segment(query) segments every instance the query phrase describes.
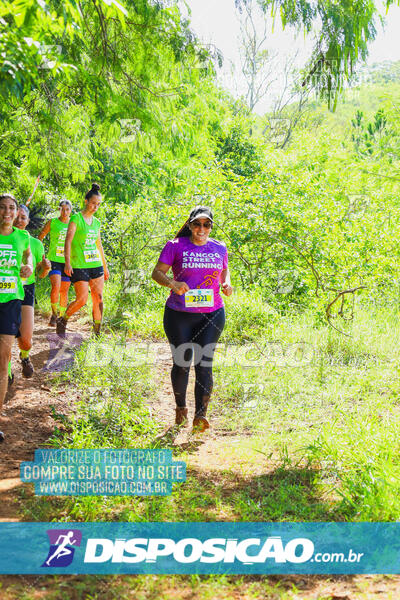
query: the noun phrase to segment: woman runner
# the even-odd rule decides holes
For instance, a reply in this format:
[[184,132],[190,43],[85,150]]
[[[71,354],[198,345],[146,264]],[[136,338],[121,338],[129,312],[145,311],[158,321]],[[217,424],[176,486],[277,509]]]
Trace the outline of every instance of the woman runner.
[[[187,422],[186,394],[190,367],[194,349],[195,377],[195,413],[193,421],[194,430],[203,431],[209,428],[209,423],[206,417],[207,409],[213,385],[212,364],[216,344],[222,332],[225,322],[225,313],[224,304],[220,294],[220,284],[223,292],[227,297],[232,294],[228,266],[227,249],[225,244],[209,237],[213,224],[213,215],[209,207],[196,206],[191,212],[187,221],[173,240],[167,242],[152,273],[152,278],[161,285],[172,289],[166,303],[164,315],[164,328],[172,351],[173,363],[171,378],[176,404],[176,424],[181,425]],[[166,274],[172,266],[173,278],[169,278]]]
[[[10,361],[12,345],[20,327],[21,319],[21,301],[25,295],[21,278],[29,278],[33,272],[32,258],[29,242],[29,234],[12,226],[17,215],[18,205],[14,197],[9,193],[0,194],[0,415],[1,415],[8,384],[8,365]],[[4,441],[4,434],[0,430],[0,441]]]
[[66,326],[69,318],[82,307],[86,304],[90,284],[93,308],[93,330],[96,335],[100,334],[103,311],[103,295],[104,281],[108,281],[109,275],[100,236],[100,222],[94,215],[98,209],[102,200],[99,185],[94,182],[85,197],[85,206],[83,210],[71,217],[65,241],[65,265],[64,270],[66,275],[70,276],[76,292],[76,299],[68,305],[64,316],[57,318],[56,329],[58,335],[65,336]]
[[43,228],[38,237],[41,242],[49,233],[50,239],[48,257],[51,262],[50,280],[51,282],[51,306],[52,314],[49,323],[50,326],[55,326],[57,317],[64,315],[68,302],[68,292],[71,281],[70,277],[64,273],[65,258],[64,255],[64,244],[72,210],[72,205],[70,201],[65,199],[59,203],[60,213],[59,217],[49,220]]
[[[34,325],[35,274],[43,279],[48,273],[51,267],[50,261],[45,258],[44,247],[40,240],[30,236],[29,241],[32,255],[33,271],[32,275],[27,279],[23,281],[24,289],[24,296],[21,307],[21,324],[19,328],[19,333],[17,337],[20,350],[20,356],[23,376],[27,378],[32,377],[34,370],[29,354],[32,347],[32,340]],[[22,203],[19,207],[17,216],[14,222],[14,226],[18,229],[25,230],[30,221],[29,214],[29,209]]]

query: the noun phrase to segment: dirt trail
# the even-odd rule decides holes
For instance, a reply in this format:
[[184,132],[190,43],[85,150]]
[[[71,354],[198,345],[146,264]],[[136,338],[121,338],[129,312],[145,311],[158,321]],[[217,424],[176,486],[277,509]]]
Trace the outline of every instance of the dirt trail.
[[[253,453],[251,462],[244,457],[240,449],[236,451],[235,444],[247,437],[245,433],[238,434],[224,428],[211,399],[207,416],[211,424],[211,428],[202,433],[192,434],[192,422],[194,417],[195,407],[194,393],[195,375],[193,365],[190,371],[187,394],[188,422],[186,426],[178,429],[174,427],[175,419],[175,404],[170,377],[170,370],[172,366],[172,359],[163,360],[154,367],[154,377],[158,384],[158,392],[151,406],[154,418],[163,425],[163,430],[158,439],[165,442],[167,446],[180,450],[188,450],[190,454],[190,468],[195,471],[212,480],[219,477],[222,471],[229,469],[242,475],[247,474],[254,476],[266,470],[265,458],[262,454]],[[163,357],[168,356],[170,352],[168,344],[165,342],[165,349],[162,353]],[[276,467],[272,463],[268,466],[271,471]],[[227,453],[232,463],[227,463]]]
[[[0,447],[0,521],[19,521],[24,519],[15,500],[15,492],[23,486],[19,478],[19,467],[21,462],[34,459],[34,450],[45,446],[54,429],[55,423],[52,417],[52,405],[57,412],[65,414],[73,410],[75,393],[67,389],[57,394],[50,391],[47,373],[42,370],[49,358],[49,335],[56,331],[48,326],[48,319],[36,314],[34,345],[31,356],[35,369],[32,379],[22,379],[17,346],[13,350],[13,369],[15,381],[9,393],[5,409],[7,417],[3,426],[7,439]],[[201,473],[205,477],[216,477],[228,468],[234,471],[238,469],[242,473],[259,471],[265,473],[276,468],[273,464],[267,464],[265,458],[258,464],[234,451],[235,443],[244,437],[223,429],[211,410],[212,430],[194,436],[190,433],[194,410],[194,369],[191,370],[188,392],[189,426],[181,430],[178,435],[170,435],[175,416],[175,409],[169,374],[172,361],[164,361],[154,368],[154,376],[157,382],[159,391],[152,406],[153,415],[164,427],[159,437],[182,449],[190,448],[190,469]],[[397,600],[400,596],[400,576],[358,576],[269,576],[272,585],[279,583],[289,592],[294,584],[300,591],[294,596],[287,596],[301,600],[313,600],[317,598],[331,598],[344,600],[382,598]],[[81,332],[86,339],[90,334],[90,326],[81,319],[71,320],[69,332]],[[0,583],[5,591],[25,578],[27,589],[30,584],[26,578],[0,576]],[[226,451],[235,457],[235,464],[227,464],[223,458]],[[245,591],[243,597],[238,587],[236,598],[248,598]]]
[[[66,413],[71,409],[71,402],[67,391],[54,395],[47,384],[48,374],[43,368],[48,360],[50,347],[48,336],[55,333],[55,328],[48,327],[48,319],[35,313],[35,322],[34,343],[31,353],[31,359],[35,369],[34,376],[28,380],[22,377],[18,346],[14,343],[12,361],[12,368],[14,375],[14,383],[9,389],[4,407],[5,415],[2,427],[6,436],[6,441],[0,445],[0,522],[22,520],[15,499],[17,489],[23,486],[19,478],[20,462],[33,460],[35,450],[44,446],[54,430],[55,423],[52,417],[51,405],[57,412]],[[76,320],[70,323],[69,331],[81,331],[82,323]],[[84,329],[89,332],[87,325]]]
[[[175,421],[175,403],[170,378],[170,370],[172,366],[172,358],[168,359],[164,359],[154,367],[154,378],[159,382],[157,395],[152,406],[153,413],[156,420],[162,422],[167,429],[165,431],[173,426]],[[182,428],[178,434],[174,438],[174,445],[179,446],[184,445],[192,440],[192,436],[191,432],[195,406],[194,393],[195,378],[193,366],[190,371],[187,395],[188,419],[188,425]],[[213,421],[213,427],[200,436],[195,439],[202,440],[202,445],[208,445],[214,441],[221,435],[222,431],[218,428],[217,423]],[[168,356],[169,352],[169,345],[165,343],[163,351],[163,356]]]
[[[22,518],[15,500],[17,489],[24,487],[19,478],[21,462],[33,460],[35,450],[44,446],[54,430],[55,422],[52,416],[52,406],[58,413],[67,413],[73,410],[73,395],[67,389],[57,394],[52,393],[48,381],[49,373],[43,370],[49,359],[50,342],[48,336],[54,336],[56,330],[48,326],[48,318],[35,314],[34,345],[30,355],[35,369],[34,376],[30,380],[22,377],[18,348],[16,342],[13,349],[12,368],[15,378],[14,383],[9,389],[4,407],[5,416],[2,427],[6,435],[6,440],[0,447],[0,521],[18,521]],[[169,371],[172,361],[163,361],[162,366],[155,368],[154,376],[160,383],[160,390],[152,407],[154,417],[163,424],[164,428],[161,438],[174,422],[175,416],[174,399],[170,384]],[[194,410],[194,376],[192,368],[189,383],[188,404],[190,417],[189,422],[190,426],[182,430],[173,440],[173,444],[182,448],[192,443],[191,426]],[[216,441],[225,434],[214,427],[203,435],[197,443],[199,456],[198,461],[200,465],[208,455],[215,451]],[[90,336],[90,327],[81,319],[72,319],[68,328],[69,333],[78,332],[85,337]],[[167,354],[170,348],[165,344]],[[210,462],[206,459],[205,465]]]

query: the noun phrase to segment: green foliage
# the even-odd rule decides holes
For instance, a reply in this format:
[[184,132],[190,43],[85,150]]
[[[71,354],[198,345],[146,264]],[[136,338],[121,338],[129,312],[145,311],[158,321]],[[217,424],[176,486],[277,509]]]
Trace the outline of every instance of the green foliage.
[[49,70],[54,78],[65,77],[78,68],[71,62],[64,62],[62,45],[83,36],[85,24],[81,10],[82,6],[89,7],[105,17],[116,18],[123,24],[126,11],[116,0],[100,0],[99,6],[94,0],[87,0],[79,6],[75,0],[67,0],[61,3],[55,1],[17,0],[8,0],[0,5],[0,94],[5,97],[16,96],[22,99],[25,93],[38,86],[47,78],[43,76],[43,71]]
[[[257,287],[263,299],[280,311],[312,304],[320,317],[340,291],[366,285],[374,295],[390,292],[390,281],[399,279],[390,239],[397,226],[396,215],[390,216],[390,227],[385,225],[384,204],[389,215],[396,196],[395,180],[381,179],[377,190],[376,172],[395,168],[399,158],[398,117],[396,110],[397,87],[390,82],[380,93],[383,102],[373,112],[360,106],[350,114],[350,104],[342,104],[334,116],[316,104],[313,119],[305,115],[300,121],[284,154],[266,145],[260,133],[249,137],[249,130],[260,131],[256,119],[246,116],[246,110],[216,87],[209,53],[200,47],[178,10],[144,0],[127,4],[125,13],[120,8],[85,0],[80,14],[67,4],[61,33],[48,33],[62,42],[63,61],[77,67],[58,76],[54,69],[41,69],[32,90],[2,105],[0,184],[26,199],[39,172],[43,178],[34,200],[45,212],[56,207],[58,197],[65,195],[78,207],[91,179],[100,181],[106,200],[104,242],[112,266],[113,290],[122,290],[123,300],[111,321],[125,323],[124,312],[134,313],[137,300],[143,308],[149,298],[157,304],[162,295],[146,282],[165,240],[173,236],[200,194],[215,209],[217,220],[214,235],[228,244],[235,285]],[[3,9],[8,19],[19,19],[26,8],[21,30],[37,27],[37,37],[41,37],[38,14],[28,10],[29,0],[19,9],[9,3]],[[123,292],[126,270],[140,274],[138,299]],[[307,27],[315,15],[306,4],[300,20]],[[341,18],[338,7],[330,7],[332,20]],[[296,19],[285,4],[287,23]],[[42,4],[34,10],[55,11]]]
[[258,173],[262,169],[260,164],[261,158],[260,153],[254,144],[249,141],[239,125],[235,125],[225,138],[220,140],[216,154],[217,159],[221,165],[223,171],[229,173],[229,170],[236,175],[249,178]]
[[[379,15],[377,4],[371,0],[360,2],[356,0],[348,0],[344,2],[337,2],[321,0],[314,2],[303,0],[257,0],[265,12],[270,11],[274,17],[279,14],[283,27],[290,25],[310,33],[314,25],[318,22],[318,31],[308,69],[304,72],[303,86],[307,85],[316,90],[320,98],[326,99],[329,106],[336,107],[340,91],[346,81],[352,81],[357,63],[366,59],[368,52],[368,44],[374,40],[377,32],[376,25]],[[396,0],[388,0],[385,6],[389,7]]]
[[351,122],[354,132],[352,134],[352,138],[356,151],[361,154],[367,154],[372,155],[389,138],[390,134],[386,128],[387,120],[383,109],[379,109],[374,116],[373,121],[365,125],[363,112],[359,110],[356,113],[355,117]]
[[154,392],[147,367],[134,367],[126,368],[126,361],[121,360],[122,347],[117,337],[112,344],[99,341],[88,342],[76,353],[76,365],[73,371],[61,378],[74,383],[75,390],[79,390],[79,400],[75,414],[70,419],[64,435],[53,440],[57,447],[83,448],[140,446],[156,431],[156,425],[152,418],[147,405],[148,400]]
[[[131,327],[135,331],[147,325],[149,333],[160,331],[156,313],[165,294],[150,281],[150,273],[166,240],[174,236],[193,205],[200,201],[212,205],[217,219],[213,235],[227,243],[235,286],[253,288],[262,299],[280,312],[312,305],[317,319],[322,319],[329,303],[340,330],[345,310],[351,318],[354,293],[344,294],[344,309],[335,298],[341,291],[366,286],[368,296],[397,298],[399,275],[392,239],[399,226],[396,209],[396,179],[387,174],[397,169],[400,153],[396,100],[400,91],[395,84],[360,92],[365,109],[344,101],[334,115],[317,104],[312,117],[304,115],[284,153],[264,143],[259,133],[249,138],[250,119],[226,95],[214,87],[213,75],[190,71],[187,62],[191,55],[189,49],[181,65],[188,82],[171,97],[155,98],[149,92],[141,108],[151,112],[155,101],[159,106],[158,120],[162,129],[151,121],[133,121],[132,130],[124,131],[125,124],[111,102],[109,115],[99,111],[96,99],[76,95],[80,72],[72,88],[58,82],[50,98],[43,88],[34,90],[18,101],[3,105],[4,120],[0,123],[0,148],[3,158],[0,167],[0,187],[12,190],[23,200],[29,196],[38,173],[43,176],[34,201],[45,212],[54,216],[60,197],[67,196],[79,209],[91,179],[99,180],[106,199],[100,215],[104,222],[103,237],[112,272],[108,302],[110,323]],[[159,72],[150,67],[145,77],[170,76],[170,54]],[[137,278],[134,295],[124,291],[127,270]],[[150,9],[146,19],[165,19],[161,12]],[[368,103],[375,93],[382,98],[380,107]],[[125,35],[137,35],[127,18]],[[175,127],[165,130],[162,126],[174,119]],[[142,318],[144,306],[151,316],[146,322]],[[115,101],[127,101],[125,96],[113,95]],[[175,27],[181,27],[179,19],[173,11]]]

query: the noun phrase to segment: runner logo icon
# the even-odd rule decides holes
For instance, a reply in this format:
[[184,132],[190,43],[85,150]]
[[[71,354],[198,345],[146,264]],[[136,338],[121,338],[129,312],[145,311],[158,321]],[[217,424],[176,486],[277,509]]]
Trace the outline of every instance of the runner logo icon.
[[47,533],[49,538],[50,544],[49,552],[45,561],[41,566],[44,567],[67,567],[72,563],[75,551],[73,546],[78,547],[81,545],[82,537],[82,532],[78,530],[64,529],[55,529],[53,530],[48,530]]

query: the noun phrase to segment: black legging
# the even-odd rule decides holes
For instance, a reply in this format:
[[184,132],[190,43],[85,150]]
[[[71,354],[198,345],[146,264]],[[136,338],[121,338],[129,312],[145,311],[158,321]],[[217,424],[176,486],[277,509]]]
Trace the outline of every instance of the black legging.
[[164,314],[164,329],[171,347],[173,362],[171,373],[171,379],[177,407],[186,407],[186,396],[190,367],[192,360],[194,347],[195,369],[196,382],[195,387],[195,416],[205,416],[208,402],[213,387],[212,364],[216,344],[221,334],[225,324],[225,311],[224,306],[215,311],[207,313],[196,313],[173,310],[166,306]]

